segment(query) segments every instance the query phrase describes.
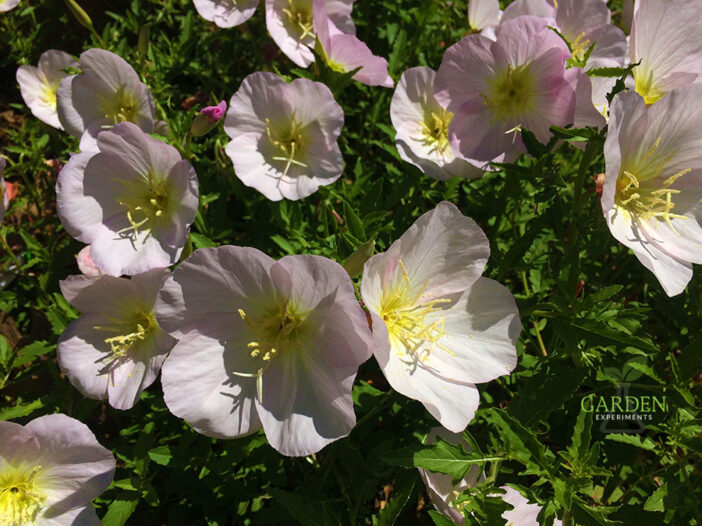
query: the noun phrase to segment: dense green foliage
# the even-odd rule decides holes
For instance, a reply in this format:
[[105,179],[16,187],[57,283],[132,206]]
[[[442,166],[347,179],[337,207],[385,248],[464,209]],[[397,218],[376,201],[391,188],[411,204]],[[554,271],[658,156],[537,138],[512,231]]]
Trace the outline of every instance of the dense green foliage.
[[[280,52],[266,32],[263,5],[246,25],[224,31],[200,18],[189,0],[124,0],[82,2],[107,48],[130,62],[153,92],[159,117],[170,123],[170,142],[181,146],[194,113],[206,103],[230,98],[246,75],[257,70],[273,71],[288,79],[304,76],[327,82],[347,115],[340,142],[346,166],[342,179],[301,201],[275,203],[239,182],[224,151],[228,139],[222,129],[191,143],[191,160],[200,179],[200,210],[186,250],[221,244],[253,246],[276,258],[289,254],[320,254],[343,263],[364,243],[375,242],[376,251],[385,250],[417,217],[445,199],[453,202],[484,229],[492,246],[486,274],[506,285],[516,295],[523,322],[518,367],[512,374],[481,386],[481,408],[465,433],[474,450],[471,454],[443,442],[427,448],[420,442],[436,422],[421,405],[390,390],[373,358],[362,366],[353,392],[358,423],[351,435],[309,458],[284,458],[268,445],[262,433],[230,442],[200,436],[167,411],[157,381],[132,411],[123,412],[81,396],[59,372],[55,358],[56,341],[68,323],[79,315],[61,296],[57,281],[78,272],[74,256],[82,247],[64,231],[56,215],[54,186],[58,168],[78,146],[78,141],[35,120],[23,103],[13,75],[19,64],[35,64],[41,52],[54,47],[75,54],[100,44],[58,0],[36,0],[0,16],[0,151],[9,161],[4,177],[20,189],[1,227],[0,273],[20,263],[19,274],[0,294],[0,419],[23,423],[43,414],[61,412],[84,421],[119,459],[114,485],[95,503],[105,525],[282,524],[331,525],[449,524],[432,509],[415,465],[461,477],[475,461],[483,465],[488,480],[464,495],[474,524],[498,525],[504,502],[488,495],[504,484],[522,487],[543,505],[544,525],[565,513],[568,524],[591,525],[626,524],[702,524],[702,475],[694,463],[702,449],[699,401],[700,347],[702,343],[702,281],[699,271],[683,295],[668,299],[653,275],[613,239],[602,216],[593,176],[604,171],[603,135],[590,131],[586,149],[576,149],[573,139],[529,146],[532,154],[478,180],[434,181],[399,159],[389,118],[390,89],[362,87],[318,66],[300,71]],[[444,50],[466,33],[466,0],[358,0],[353,12],[359,35],[375,53],[388,58],[393,79],[415,64],[438,68]],[[620,383],[627,382],[630,394],[666,396],[668,405],[640,434],[604,433],[592,414],[581,411],[581,400],[591,395],[616,395]],[[148,25],[147,46],[138,47],[138,33]]]

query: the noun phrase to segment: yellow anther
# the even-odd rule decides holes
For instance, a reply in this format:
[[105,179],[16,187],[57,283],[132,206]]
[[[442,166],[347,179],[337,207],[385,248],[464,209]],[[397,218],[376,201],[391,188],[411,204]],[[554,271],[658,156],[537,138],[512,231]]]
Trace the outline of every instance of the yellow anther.
[[[617,179],[617,192],[615,196],[615,203],[619,206],[625,208],[632,214],[642,220],[648,220],[652,218],[660,218],[678,235],[680,235],[672,223],[672,219],[687,219],[687,216],[671,213],[675,206],[672,196],[682,192],[677,189],[670,188],[678,179],[692,170],[688,169],[680,171],[660,182],[659,178],[655,176],[655,169],[661,169],[670,158],[669,156],[658,162],[652,158],[660,143],[660,137],[650,149],[641,157],[641,161],[648,161],[654,172],[654,176],[643,181],[629,170],[623,170]],[[650,187],[654,181],[659,182],[663,187]]]
[[278,126],[274,127],[271,123],[270,119],[266,119],[267,126],[266,130],[269,141],[282,155],[273,156],[271,160],[286,162],[282,174],[286,177],[292,164],[298,166],[305,168],[309,166],[298,158],[303,147],[303,142],[302,127],[295,117],[295,112],[293,112],[286,126]]
[[136,312],[130,320],[118,320],[108,315],[102,314],[114,325],[110,326],[94,326],[95,330],[106,332],[116,333],[118,335],[104,339],[104,342],[109,345],[112,356],[120,358],[127,356],[134,346],[148,337],[157,324],[153,313]]
[[153,173],[149,172],[144,181],[143,191],[139,195],[130,184],[129,192],[134,194],[118,203],[126,209],[126,218],[129,226],[117,231],[118,235],[130,238],[134,241],[140,232],[144,232],[143,243],[150,237],[154,223],[164,215],[164,210],[167,205],[167,184]]
[[233,372],[234,375],[247,378],[256,378],[260,401],[262,394],[262,376],[277,355],[290,349],[299,348],[302,344],[306,343],[311,335],[310,329],[305,325],[306,313],[300,313],[290,302],[278,304],[276,308],[268,311],[261,315],[250,316],[241,308],[237,309],[238,314],[250,328],[255,337],[245,345],[250,357],[261,361],[256,373]]
[[410,277],[402,261],[398,261],[398,266],[401,271],[401,280],[383,295],[380,311],[380,316],[385,322],[388,329],[390,339],[402,356],[408,355],[414,362],[427,362],[436,346],[454,356],[452,351],[439,342],[446,337],[445,328],[445,319],[442,317],[430,323],[425,322],[427,316],[445,308],[452,300],[444,298],[421,301],[422,296],[428,284],[428,280],[417,291],[413,293]]
[[442,156],[449,147],[448,129],[454,114],[440,107],[435,111],[433,111],[420,122],[422,129],[422,136],[414,139],[419,141],[425,146],[431,147],[430,153],[438,152]]
[[294,0],[288,0],[288,8],[282,9],[282,13],[285,14],[291,24],[300,30],[300,35],[296,38],[300,41],[304,40],[307,37],[314,37],[314,33],[312,12],[308,9],[295,3]]
[[590,46],[591,42],[585,38],[585,33],[581,32],[571,43],[572,55],[575,59],[579,60],[583,60],[586,52]]

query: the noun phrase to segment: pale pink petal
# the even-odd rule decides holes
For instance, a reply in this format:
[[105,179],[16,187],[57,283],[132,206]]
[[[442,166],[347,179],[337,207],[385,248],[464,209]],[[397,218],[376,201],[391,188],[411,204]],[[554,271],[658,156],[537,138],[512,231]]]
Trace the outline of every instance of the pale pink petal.
[[457,302],[448,309],[431,313],[426,321],[430,322],[443,320],[445,324],[445,336],[440,340],[423,365],[448,380],[468,383],[478,383],[487,382],[503,375],[508,374],[516,367],[517,359],[516,345],[521,329],[519,314],[514,298],[509,290],[490,279],[481,276]]
[[99,444],[95,436],[86,425],[63,414],[54,414],[35,419],[25,426],[38,440],[42,452],[36,463],[47,469],[41,471],[41,483],[50,485],[52,489],[49,495],[48,508],[43,515],[48,518],[55,517],[75,508],[85,507],[93,499],[105,491],[112,481],[115,470],[115,459],[111,452]]
[[230,324],[232,339],[225,343],[211,337],[193,332],[180,339],[163,365],[162,376],[164,399],[170,411],[176,416],[185,419],[198,433],[217,438],[233,438],[248,435],[262,428],[254,406],[256,394],[256,379],[237,376],[233,372],[248,373],[256,372],[256,362],[250,357],[246,346],[250,339],[236,337],[236,328],[244,329],[246,324],[232,315]]

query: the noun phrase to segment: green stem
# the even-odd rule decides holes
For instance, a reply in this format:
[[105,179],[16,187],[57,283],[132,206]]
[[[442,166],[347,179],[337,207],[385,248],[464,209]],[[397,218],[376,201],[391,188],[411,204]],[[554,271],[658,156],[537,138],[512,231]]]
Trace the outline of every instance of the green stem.
[[562,520],[561,518],[562,526],[574,526],[571,515],[569,510],[564,510]]
[[0,233],[0,242],[10,256],[14,262],[17,268],[17,273],[24,274],[22,270],[22,264],[7,242],[3,233]]
[[[536,336],[538,345],[542,355],[545,357],[549,355],[548,354],[539,328],[538,320],[532,320],[532,325],[534,329]],[[524,287],[525,292],[527,296],[532,296],[529,288],[527,279],[526,272],[522,270],[521,275]]]

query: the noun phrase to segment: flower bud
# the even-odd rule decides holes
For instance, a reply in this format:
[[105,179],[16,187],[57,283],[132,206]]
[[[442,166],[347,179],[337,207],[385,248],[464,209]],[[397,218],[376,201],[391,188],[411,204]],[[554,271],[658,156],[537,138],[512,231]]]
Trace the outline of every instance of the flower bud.
[[364,243],[344,262],[343,267],[347,272],[351,278],[353,278],[361,274],[363,270],[365,262],[374,254],[375,248],[375,240],[371,240]]
[[215,128],[226,112],[227,106],[226,101],[222,101],[216,106],[210,106],[203,108],[193,120],[191,127],[191,134],[196,137],[205,135]]
[[92,31],[94,30],[92,21],[90,17],[80,5],[74,0],[65,0],[66,5],[71,12],[79,23],[86,28]]

